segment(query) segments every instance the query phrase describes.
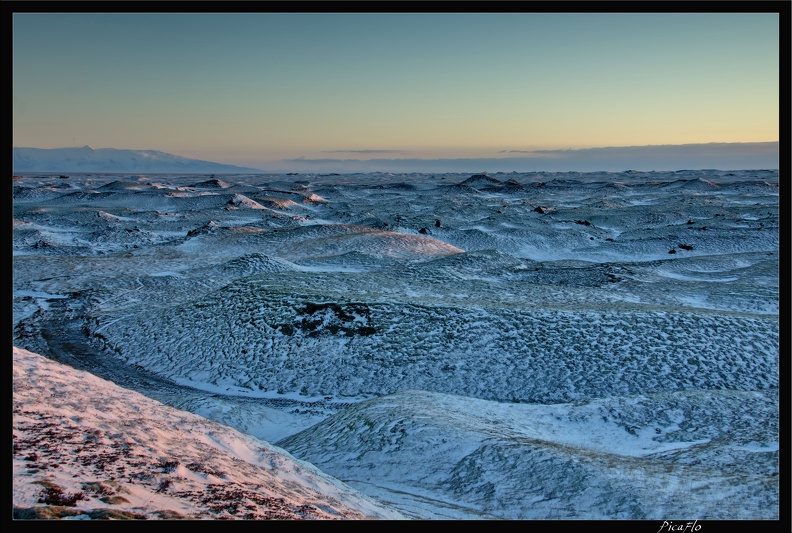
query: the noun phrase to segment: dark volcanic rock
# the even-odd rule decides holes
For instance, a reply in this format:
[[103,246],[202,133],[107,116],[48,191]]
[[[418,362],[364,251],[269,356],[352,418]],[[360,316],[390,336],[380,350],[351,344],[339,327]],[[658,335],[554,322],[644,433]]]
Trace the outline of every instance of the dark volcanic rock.
[[206,188],[211,189],[226,188],[231,187],[231,184],[216,178],[197,183],[191,186],[197,188]]
[[365,304],[351,303],[340,304],[336,303],[309,303],[298,309],[298,317],[290,324],[282,324],[278,329],[286,335],[293,335],[301,331],[312,337],[323,335],[332,335],[353,336],[358,335],[367,336],[376,333],[376,329],[370,325],[371,320],[369,308]]

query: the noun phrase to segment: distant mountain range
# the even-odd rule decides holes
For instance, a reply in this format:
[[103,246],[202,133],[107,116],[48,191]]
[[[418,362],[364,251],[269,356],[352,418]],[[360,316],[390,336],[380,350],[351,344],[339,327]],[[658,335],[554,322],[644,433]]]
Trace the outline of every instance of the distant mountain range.
[[97,172],[120,173],[218,173],[263,172],[257,169],[186,158],[155,150],[135,150],[104,148],[98,150],[88,146],[78,147],[47,149],[20,147],[13,148],[13,172],[55,172],[62,173],[77,172],[90,173]]
[[323,158],[301,158],[262,162],[268,169],[243,167],[187,158],[155,150],[95,149],[90,146],[48,149],[19,147],[13,148],[13,172],[72,173],[164,173],[223,174],[279,172],[323,173],[392,172],[400,173],[419,172],[516,172],[591,172],[595,171],[620,172],[628,170],[665,171],[700,169],[738,170],[779,168],[779,142],[718,143],[612,147],[560,150],[500,150],[498,157],[481,157],[448,159],[401,158],[349,159]]

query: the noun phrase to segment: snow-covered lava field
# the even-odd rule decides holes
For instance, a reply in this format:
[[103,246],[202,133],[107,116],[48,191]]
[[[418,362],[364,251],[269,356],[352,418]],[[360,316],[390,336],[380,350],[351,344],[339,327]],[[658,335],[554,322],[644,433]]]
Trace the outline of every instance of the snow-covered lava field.
[[779,519],[779,171],[689,170],[676,172],[464,174],[232,175],[23,174],[13,177],[13,344],[273,444],[411,519]]

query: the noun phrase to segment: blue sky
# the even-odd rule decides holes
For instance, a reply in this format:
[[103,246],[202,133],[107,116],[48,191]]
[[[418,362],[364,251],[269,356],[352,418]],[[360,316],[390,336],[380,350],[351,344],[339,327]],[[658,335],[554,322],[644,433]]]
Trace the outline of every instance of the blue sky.
[[702,143],[759,143],[779,140],[779,13],[554,14],[550,13],[155,13],[93,14],[71,13],[14,13],[13,18],[13,146],[48,148],[89,145],[95,148],[153,149],[195,158],[266,169],[295,159],[439,159],[516,157],[537,151]]

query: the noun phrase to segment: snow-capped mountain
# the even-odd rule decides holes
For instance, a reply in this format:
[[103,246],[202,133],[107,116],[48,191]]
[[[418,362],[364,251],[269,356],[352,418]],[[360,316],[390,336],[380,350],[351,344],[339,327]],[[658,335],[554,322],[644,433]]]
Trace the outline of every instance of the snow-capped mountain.
[[47,149],[21,147],[13,147],[13,172],[46,172],[87,173],[91,172],[120,173],[220,173],[262,172],[256,169],[186,158],[156,150],[132,150],[107,148],[95,149],[89,146]]

